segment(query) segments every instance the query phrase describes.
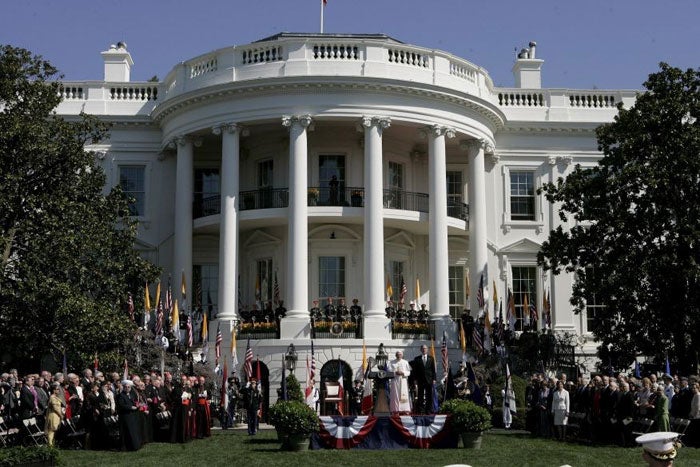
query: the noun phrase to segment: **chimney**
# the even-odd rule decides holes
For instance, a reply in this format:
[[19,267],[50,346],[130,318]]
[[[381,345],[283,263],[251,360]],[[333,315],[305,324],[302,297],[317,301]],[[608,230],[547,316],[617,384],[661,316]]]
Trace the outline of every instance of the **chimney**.
[[127,45],[123,42],[119,42],[115,45],[111,45],[108,51],[101,52],[104,62],[104,81],[109,82],[130,82],[130,68],[134,64],[130,54],[127,50]]
[[536,59],[536,42],[533,41],[529,43],[529,48],[524,48],[518,53],[517,58],[512,70],[515,80],[515,87],[520,88],[537,89],[541,89],[541,68],[544,60]]

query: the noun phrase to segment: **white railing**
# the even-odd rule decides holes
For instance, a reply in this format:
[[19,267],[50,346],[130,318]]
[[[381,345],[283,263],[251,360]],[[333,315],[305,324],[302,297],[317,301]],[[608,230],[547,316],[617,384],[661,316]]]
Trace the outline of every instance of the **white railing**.
[[420,51],[406,48],[388,48],[388,61],[391,63],[395,63],[414,66],[424,68],[429,68],[430,64],[430,61],[428,56]]
[[358,60],[360,56],[359,53],[359,46],[352,44],[319,44],[313,46],[313,60],[320,60],[327,59],[336,60]]
[[616,96],[612,93],[608,93],[604,94],[600,93],[578,92],[577,93],[569,95],[570,106],[580,108],[615,108],[617,104]]
[[450,74],[459,78],[464,79],[473,83],[476,82],[477,69],[469,64],[464,62],[450,61]]
[[244,65],[274,62],[283,60],[283,50],[281,46],[277,45],[260,45],[262,46],[248,47],[243,49],[241,53],[242,58],[242,62]]
[[157,100],[158,96],[158,85],[147,86],[135,84],[124,84],[122,85],[110,87],[109,96],[111,100],[143,101]]
[[86,96],[83,91],[83,86],[60,85],[59,89],[59,93],[60,97],[64,100],[83,100]]
[[539,91],[511,90],[511,91],[498,93],[498,105],[506,107],[544,107],[546,104],[544,92]]
[[216,56],[203,59],[189,65],[190,72],[189,74],[190,78],[195,78],[209,73],[216,72],[218,68],[218,61]]

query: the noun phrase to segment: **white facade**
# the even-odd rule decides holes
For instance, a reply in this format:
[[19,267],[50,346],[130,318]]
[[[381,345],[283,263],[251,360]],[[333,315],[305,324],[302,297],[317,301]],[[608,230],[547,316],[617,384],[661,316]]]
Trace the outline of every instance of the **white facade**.
[[[256,353],[269,368],[272,386],[279,385],[283,355],[289,343],[294,343],[302,361],[310,344],[309,308],[328,295],[358,298],[364,310],[364,339],[371,356],[382,342],[390,353],[405,346],[407,359],[417,353],[420,342],[393,339],[385,313],[387,276],[397,298],[399,273],[406,279],[407,299],[427,304],[439,336],[447,329],[454,359],[458,356],[457,332],[451,317],[465,307],[477,311],[476,290],[483,273],[487,303],[495,283],[499,298],[505,298],[507,289],[526,286],[540,311],[544,294],[551,296],[553,329],[586,336],[586,316],[573,315],[569,301],[573,279],[568,275],[553,276],[536,267],[536,251],[559,221],[555,208],[531,190],[566,173],[576,164],[590,165],[600,158],[593,129],[614,118],[617,103],[634,104],[635,91],[540,89],[542,60],[534,57],[534,43],[514,62],[513,73],[520,88],[496,88],[485,69],[448,53],[407,45],[382,35],[282,34],[252,44],[220,49],[176,65],[161,83],[129,82],[131,56],[122,44],[104,53],[106,81],[65,82],[59,114],[69,116],[84,111],[114,123],[110,139],[95,148],[111,186],[129,178],[139,199],[139,249],[175,280],[184,271],[191,298],[195,270],[205,306],[209,295],[228,330],[239,320],[238,303],[253,304],[259,281],[263,301],[271,299],[275,275],[288,313],[281,325],[281,339],[250,341]],[[319,365],[338,357],[358,369],[362,354],[362,339],[315,339]],[[330,200],[329,179],[332,173],[340,179],[339,199]],[[319,188],[318,204],[309,199],[310,186]],[[472,289],[467,305],[464,282],[468,274]],[[358,207],[351,198],[355,191],[363,196]],[[239,341],[238,356],[241,361],[246,343]],[[297,377],[304,381],[304,368],[297,368]],[[464,219],[462,203],[468,206],[468,220]]]

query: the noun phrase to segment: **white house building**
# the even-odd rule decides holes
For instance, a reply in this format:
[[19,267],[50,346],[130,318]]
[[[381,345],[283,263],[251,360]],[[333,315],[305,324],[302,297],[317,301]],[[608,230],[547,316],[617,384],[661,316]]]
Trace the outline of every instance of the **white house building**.
[[[581,355],[593,353],[594,345],[588,340],[587,315],[573,315],[570,303],[572,276],[547,274],[536,265],[536,253],[550,231],[560,223],[555,207],[535,193],[538,186],[567,174],[575,164],[593,165],[600,157],[593,129],[614,118],[617,103],[634,104],[635,91],[541,89],[542,59],[537,58],[534,42],[517,56],[513,65],[515,88],[496,87],[485,69],[448,53],[406,44],[385,35],[279,34],[253,43],[212,51],[176,65],[161,82],[130,82],[131,55],[122,42],[104,52],[104,81],[64,82],[59,115],[94,114],[113,124],[110,139],[93,147],[112,187],[119,184],[134,198],[133,213],[140,220],[138,248],[176,283],[184,271],[190,301],[214,308],[210,330],[225,329],[223,349],[227,349],[231,330],[240,331],[243,309],[280,297],[288,311],[272,337],[249,341],[275,388],[280,382],[282,361],[291,342],[299,355],[297,378],[305,380],[303,365],[313,335],[318,365],[339,359],[354,371],[361,365],[363,342],[371,356],[382,342],[390,355],[401,347],[411,359],[424,339],[398,337],[386,313],[388,288],[398,303],[405,283],[405,300],[428,305],[433,335],[447,334],[452,356],[460,358],[456,320],[466,308],[477,317],[477,289],[481,282],[492,322],[494,292],[503,300],[512,289],[516,308],[516,330],[522,330],[525,296],[541,313],[544,296],[552,303],[551,330],[581,335]],[[335,302],[357,298],[364,314],[357,331],[324,338],[314,334],[308,312],[316,299],[325,304],[329,296]],[[237,353],[241,362],[248,339],[240,332]]]

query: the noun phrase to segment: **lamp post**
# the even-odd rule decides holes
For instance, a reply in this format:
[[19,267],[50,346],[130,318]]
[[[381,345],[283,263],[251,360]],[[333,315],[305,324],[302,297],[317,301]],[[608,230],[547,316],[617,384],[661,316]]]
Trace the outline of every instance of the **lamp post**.
[[293,373],[295,371],[296,363],[298,359],[297,353],[296,353],[294,344],[292,342],[288,347],[287,351],[284,358],[285,362],[286,369]]
[[376,357],[376,362],[377,368],[382,369],[386,369],[386,367],[388,360],[388,356],[384,349],[383,343],[380,343]]

